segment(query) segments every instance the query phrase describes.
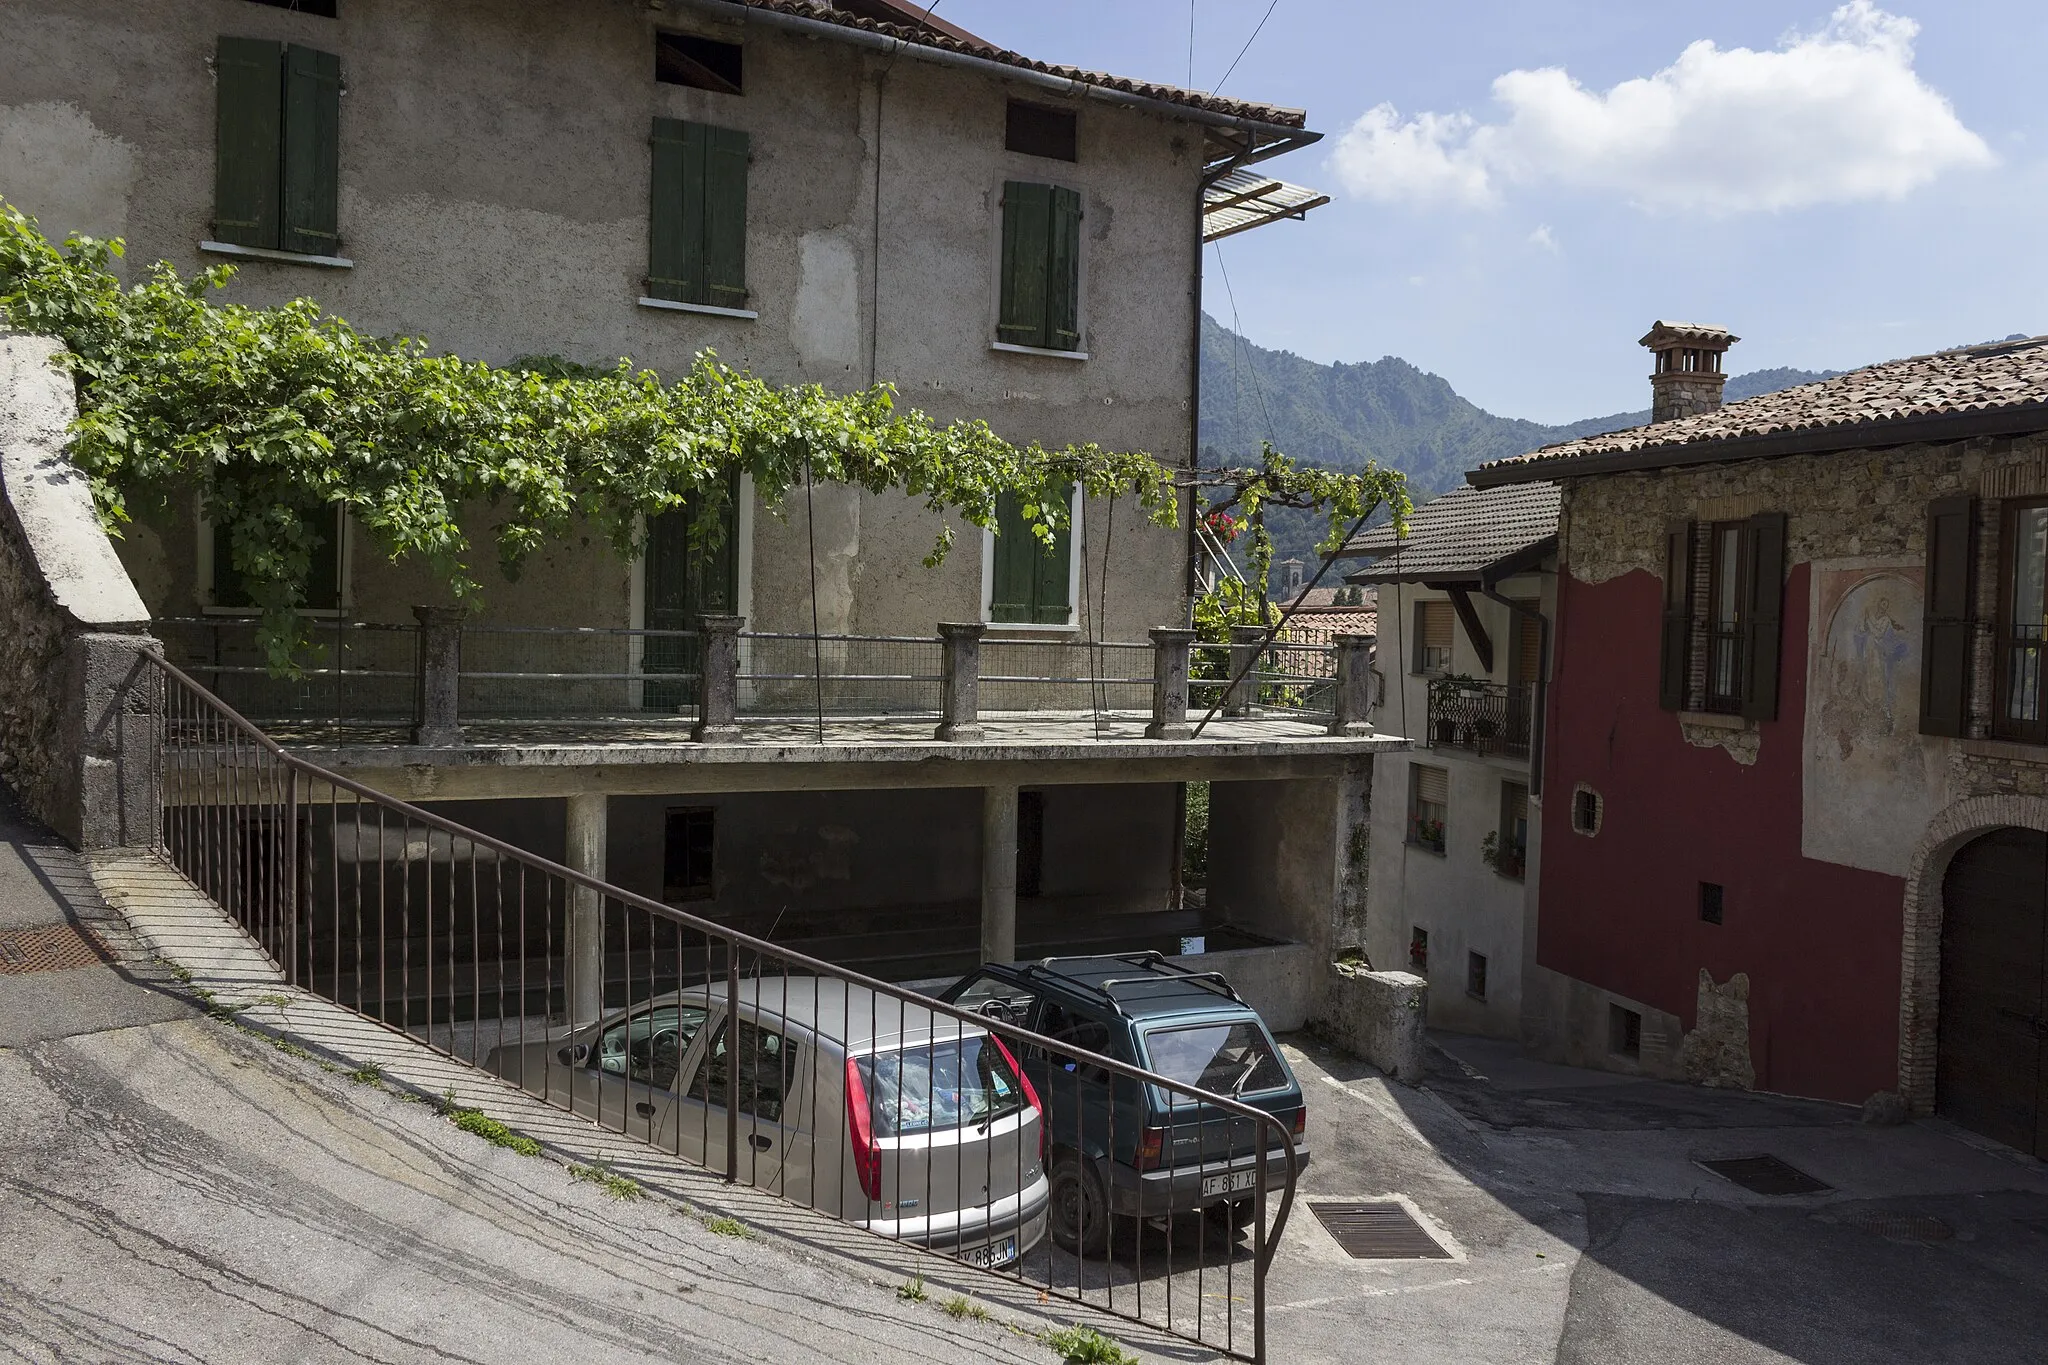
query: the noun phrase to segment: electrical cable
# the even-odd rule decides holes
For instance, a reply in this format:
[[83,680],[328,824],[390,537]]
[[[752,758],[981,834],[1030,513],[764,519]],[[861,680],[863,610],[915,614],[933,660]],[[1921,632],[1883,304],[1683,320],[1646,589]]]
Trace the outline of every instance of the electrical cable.
[[1272,0],[1257,26],[1215,87],[1213,93],[1219,93],[1240,61],[1249,50],[1277,6],[1279,0]]

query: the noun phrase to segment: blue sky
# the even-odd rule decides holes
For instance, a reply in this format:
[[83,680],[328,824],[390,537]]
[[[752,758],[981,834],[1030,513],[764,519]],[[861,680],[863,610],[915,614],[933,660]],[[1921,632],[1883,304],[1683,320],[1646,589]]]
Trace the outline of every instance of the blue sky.
[[[1275,225],[1222,244],[1244,331],[1255,341],[1324,361],[1399,356],[1445,377],[1464,395],[1499,414],[1556,422],[1646,405],[1648,358],[1633,343],[1658,316],[1725,325],[1742,336],[1729,368],[1841,368],[2005,335],[2048,331],[2046,105],[2035,95],[2048,45],[2048,6],[2037,0],[1738,0],[1666,5],[1635,0],[1281,0],[1223,91],[1305,109],[1324,142],[1272,164],[1275,173],[1335,196],[1304,223]],[[1179,84],[1189,79],[1189,0],[940,0],[939,15],[1031,56]],[[1193,85],[1213,89],[1267,8],[1268,0],[1194,0]],[[1212,253],[1205,282],[1209,311],[1230,318]]]

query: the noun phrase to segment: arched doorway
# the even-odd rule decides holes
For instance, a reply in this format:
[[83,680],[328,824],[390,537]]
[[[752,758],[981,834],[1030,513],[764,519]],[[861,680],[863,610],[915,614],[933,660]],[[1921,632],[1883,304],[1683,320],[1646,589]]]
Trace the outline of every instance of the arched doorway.
[[2037,1156],[2048,1156],[2048,833],[2007,827],[1977,837],[1954,853],[1944,876],[1936,1080],[1936,1110],[1962,1126]]

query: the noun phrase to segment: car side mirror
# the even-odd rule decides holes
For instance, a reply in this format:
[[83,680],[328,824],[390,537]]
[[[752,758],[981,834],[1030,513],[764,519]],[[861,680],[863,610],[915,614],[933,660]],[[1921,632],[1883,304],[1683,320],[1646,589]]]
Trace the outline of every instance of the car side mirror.
[[587,1062],[591,1051],[588,1044],[580,1043],[572,1043],[562,1047],[557,1054],[559,1061],[566,1066],[580,1066]]

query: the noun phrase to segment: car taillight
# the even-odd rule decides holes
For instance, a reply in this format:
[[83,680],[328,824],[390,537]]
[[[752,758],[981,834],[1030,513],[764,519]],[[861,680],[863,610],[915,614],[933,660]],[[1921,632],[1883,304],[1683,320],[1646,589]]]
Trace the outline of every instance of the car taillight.
[[1045,1162],[1049,1154],[1049,1122],[1043,1104],[1024,1070],[1002,1040],[994,1034],[989,1034],[989,1039],[1000,1052],[1019,1081],[1025,1098],[1038,1117],[1039,1146],[1041,1162]]
[[1133,1164],[1138,1171],[1156,1170],[1162,1163],[1165,1141],[1165,1131],[1158,1128],[1147,1128],[1142,1130],[1135,1151]]
[[848,1057],[846,1064],[846,1094],[848,1129],[856,1173],[862,1190],[871,1203],[882,1197],[882,1156],[873,1139],[868,1098],[856,1058]]
[[1300,1137],[1305,1133],[1307,1116],[1306,1105],[1296,1111],[1293,1118],[1292,1129],[1293,1136]]

